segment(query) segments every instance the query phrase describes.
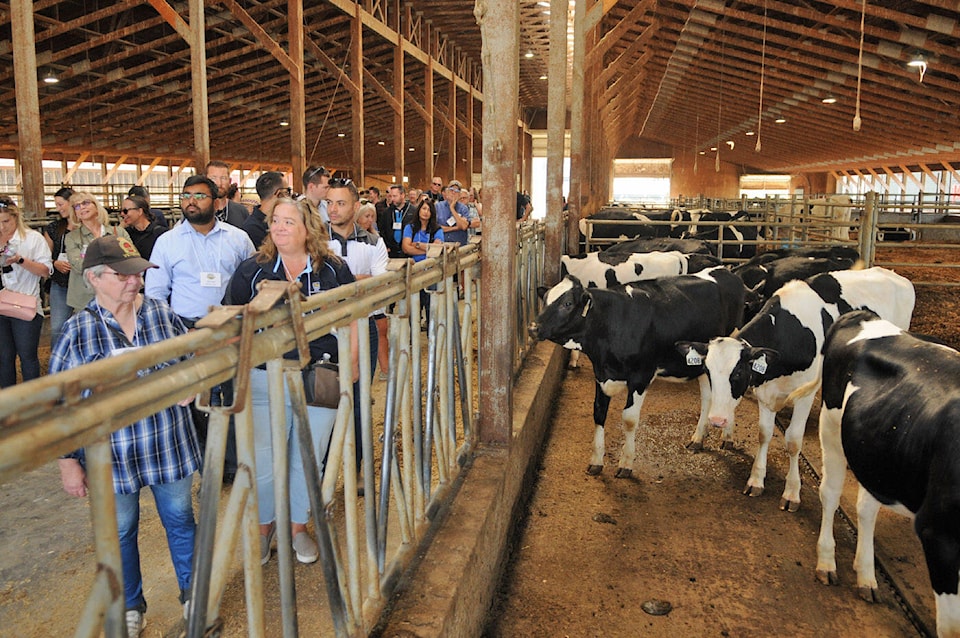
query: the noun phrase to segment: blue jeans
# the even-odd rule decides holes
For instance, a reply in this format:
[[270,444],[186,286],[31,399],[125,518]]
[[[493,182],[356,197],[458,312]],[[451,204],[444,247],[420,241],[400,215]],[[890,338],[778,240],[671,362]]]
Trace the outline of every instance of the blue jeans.
[[[360,386],[359,381],[353,383],[354,409],[355,445],[356,467],[359,476],[362,471],[362,459],[363,455],[362,442],[362,426],[360,410]],[[370,317],[369,321],[371,373],[371,382],[375,376],[378,360],[379,336],[376,325],[375,320]]]
[[[193,515],[191,491],[193,476],[175,482],[150,486],[160,518],[166,532],[169,550],[180,590],[180,601],[184,601],[190,586],[196,524]],[[140,511],[139,492],[135,494],[115,494],[126,605],[127,609],[147,610],[143,593],[138,538]]]
[[16,361],[19,356],[22,379],[24,382],[40,377],[40,366],[38,354],[38,349],[43,320],[42,315],[35,315],[33,320],[26,321],[5,316],[0,316],[0,388],[16,385]]
[[[256,474],[259,510],[259,523],[264,525],[273,522],[276,516],[274,485],[273,456],[267,374],[266,370],[254,369],[251,371],[250,396],[254,434]],[[291,521],[295,523],[307,523],[309,516],[309,500],[301,452],[288,390],[284,383],[284,399],[286,418],[285,429],[286,433]],[[327,408],[306,406],[315,453],[321,478],[323,474],[323,462],[330,444],[337,410]]]
[[62,326],[71,315],[73,310],[67,303],[67,287],[51,282],[50,287],[49,299],[50,313],[50,328],[51,348],[55,345],[60,333]]

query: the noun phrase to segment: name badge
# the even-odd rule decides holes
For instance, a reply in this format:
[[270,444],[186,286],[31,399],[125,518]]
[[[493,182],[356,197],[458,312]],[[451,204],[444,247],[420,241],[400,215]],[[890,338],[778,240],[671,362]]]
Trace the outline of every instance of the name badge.
[[456,219],[452,216],[448,219],[447,224],[450,226],[455,226],[457,222],[456,223]]
[[68,261],[67,254],[64,252],[60,252],[57,258],[57,261]]
[[219,288],[221,285],[221,272],[201,271],[200,276],[200,285],[203,287],[212,287]]
[[392,226],[392,229],[395,230],[402,230],[402,224],[399,222],[394,222]]
[[111,356],[118,356],[127,352],[135,351],[141,348],[138,346],[129,346],[125,347],[114,348],[111,352]]

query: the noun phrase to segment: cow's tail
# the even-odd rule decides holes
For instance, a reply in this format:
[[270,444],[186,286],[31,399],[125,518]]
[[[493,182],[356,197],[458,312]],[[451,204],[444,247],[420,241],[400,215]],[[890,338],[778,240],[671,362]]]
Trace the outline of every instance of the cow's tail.
[[814,393],[818,390],[821,384],[819,373],[813,380],[797,388],[775,406],[775,411],[779,412],[784,407],[788,405],[792,405],[799,399]]

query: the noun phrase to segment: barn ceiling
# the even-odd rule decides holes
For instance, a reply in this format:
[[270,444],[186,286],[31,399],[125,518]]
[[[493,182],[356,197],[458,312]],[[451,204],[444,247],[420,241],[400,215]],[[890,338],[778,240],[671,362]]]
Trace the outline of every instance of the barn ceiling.
[[[756,172],[798,172],[891,167],[960,160],[960,14],[957,1],[843,0],[582,0],[597,26],[588,37],[585,76],[608,147],[614,151],[636,138],[672,147],[674,156],[703,152],[711,162],[717,146],[722,160]],[[193,156],[190,47],[156,8],[166,5],[188,21],[187,1],[37,0],[34,4],[38,74],[56,73],[58,84],[40,84],[41,129],[45,153],[93,153],[95,157],[186,158]],[[279,124],[289,117],[289,75],[264,44],[263,33],[284,48],[287,44],[286,0],[207,0],[205,13],[211,156],[264,165],[290,163],[289,130]],[[468,85],[481,95],[480,32],[473,15],[474,2],[443,0],[361,0],[360,10],[398,32],[463,78],[456,93],[456,118],[451,117],[450,79],[433,73],[435,163],[450,162],[449,135],[455,135],[457,156],[468,154],[465,131],[477,130],[474,158],[479,159],[480,101],[476,100],[472,122],[467,119]],[[304,2],[307,154],[310,161],[347,166],[351,160],[351,98],[344,79],[349,77],[353,3],[348,0]],[[363,33],[365,153],[368,173],[392,173],[395,120],[387,94],[397,95],[393,74],[393,45],[367,21]],[[546,118],[550,3],[521,0],[520,99],[524,121],[535,126]],[[0,7],[0,152],[16,152],[17,132],[9,2]],[[423,165],[425,64],[407,54],[404,80],[407,165]],[[927,64],[923,78],[909,62],[919,54]],[[861,129],[853,131],[858,99]]]

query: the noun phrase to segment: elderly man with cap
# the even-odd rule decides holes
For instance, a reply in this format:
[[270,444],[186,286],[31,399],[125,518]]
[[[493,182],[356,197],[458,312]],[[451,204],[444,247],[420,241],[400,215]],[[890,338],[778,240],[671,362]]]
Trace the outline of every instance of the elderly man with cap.
[[443,200],[436,203],[437,220],[444,232],[444,241],[457,243],[463,245],[468,243],[468,229],[470,222],[468,218],[469,213],[467,207],[458,201],[461,189],[461,183],[456,180],[452,180],[443,191]]
[[[111,433],[113,487],[115,494],[128,635],[136,638],[142,633],[146,608],[141,574],[138,540],[140,490],[150,486],[164,528],[180,591],[180,601],[185,607],[190,585],[196,528],[191,497],[192,476],[200,466],[200,452],[186,399]],[[144,272],[155,265],[142,258],[128,239],[110,234],[93,240],[87,247],[82,265],[83,282],[94,291],[94,298],[66,322],[50,358],[50,374],[95,361],[108,358],[186,333],[188,329],[164,301],[144,296],[140,293]],[[83,449],[59,459],[63,487],[68,494],[79,497],[88,495]],[[138,376],[147,376],[160,367],[176,363],[172,361],[139,371]]]

